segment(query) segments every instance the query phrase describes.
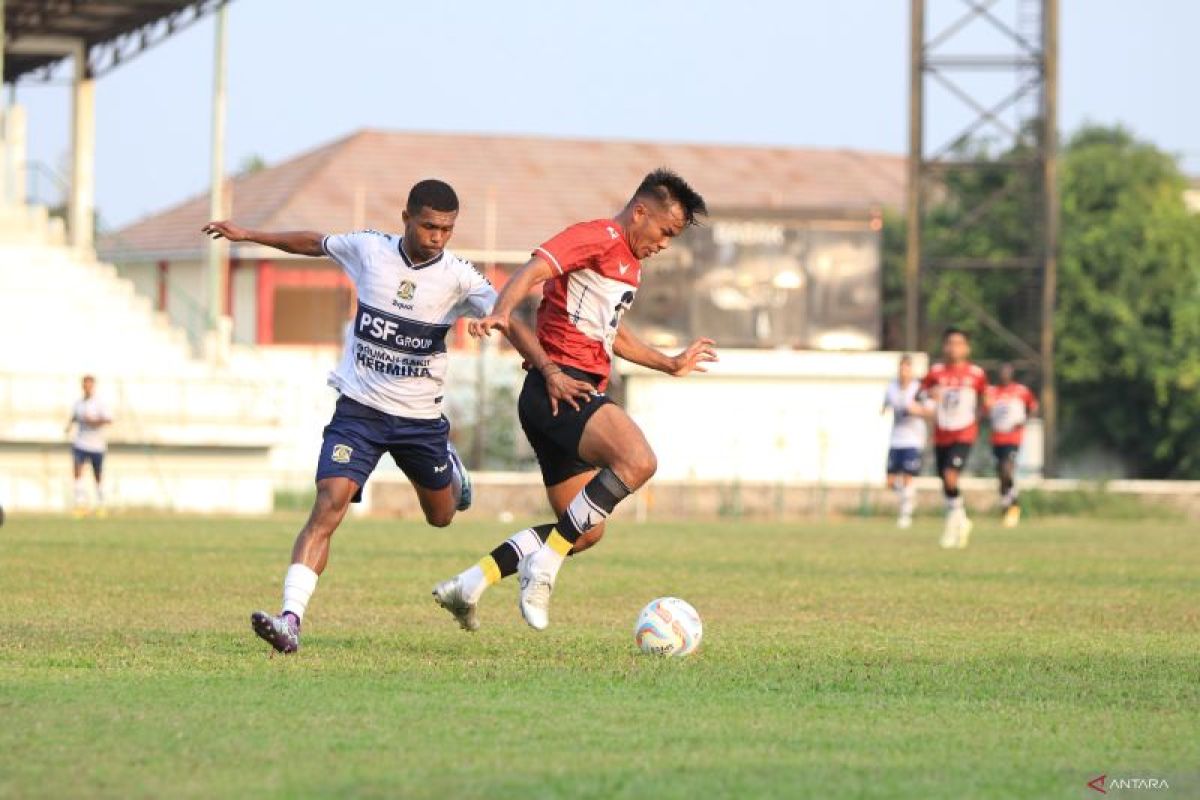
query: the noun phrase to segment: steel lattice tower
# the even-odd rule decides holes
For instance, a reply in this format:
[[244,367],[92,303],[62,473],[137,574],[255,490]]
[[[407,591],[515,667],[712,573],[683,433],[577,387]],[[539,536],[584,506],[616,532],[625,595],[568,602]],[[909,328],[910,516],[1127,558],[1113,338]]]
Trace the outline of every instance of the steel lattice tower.
[[[1057,172],[1058,0],[1014,0],[1011,23],[997,15],[998,0],[962,0],[956,16],[931,36],[927,28],[928,12],[936,0],[911,0],[909,142],[907,202],[907,247],[905,267],[905,348],[917,351],[922,345],[921,290],[923,278],[944,270],[1014,270],[1014,288],[1023,285],[1035,287],[1029,300],[1039,317],[1035,342],[1029,332],[1015,331],[994,313],[956,292],[963,309],[1040,371],[1045,444],[1044,473],[1051,476],[1056,470],[1057,405],[1054,363],[1054,313],[1056,298],[1059,207]],[[1024,188],[1028,195],[1020,199],[1039,216],[1028,252],[1007,259],[931,257],[923,251],[922,237],[932,196],[946,176],[957,170],[979,169],[982,163],[989,169],[1019,170],[1034,179],[1013,181],[968,210],[963,218],[966,225],[986,219],[995,202]],[[930,128],[949,122],[929,105],[927,89],[936,88],[956,101],[955,120],[964,107],[970,115],[956,133],[930,148],[927,138]],[[995,135],[1021,157],[982,161],[959,156],[961,146],[983,132]],[[987,73],[992,83],[1011,76],[1011,89],[998,95],[969,86],[970,79]]]

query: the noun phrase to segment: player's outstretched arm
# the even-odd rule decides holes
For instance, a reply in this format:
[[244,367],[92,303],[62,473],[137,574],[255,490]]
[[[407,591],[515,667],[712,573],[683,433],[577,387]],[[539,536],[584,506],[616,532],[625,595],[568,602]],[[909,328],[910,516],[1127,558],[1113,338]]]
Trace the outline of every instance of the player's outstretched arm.
[[[514,273],[502,290],[490,314],[472,321],[468,325],[468,332],[475,337],[490,336],[492,330],[497,330],[507,335],[512,311],[529,293],[534,286],[542,283],[553,276],[554,270],[547,261],[539,257],[534,257]],[[520,352],[520,346],[513,340],[513,344]]]
[[250,230],[237,225],[229,220],[208,222],[201,230],[214,239],[224,238],[232,242],[247,241],[278,249],[292,254],[317,257],[326,255],[321,245],[325,234],[309,231],[271,232]]
[[718,361],[714,340],[707,338],[697,339],[684,351],[674,356],[669,356],[648,345],[634,334],[626,325],[620,324],[613,346],[614,353],[625,360],[680,378],[694,372],[707,372],[705,364]]

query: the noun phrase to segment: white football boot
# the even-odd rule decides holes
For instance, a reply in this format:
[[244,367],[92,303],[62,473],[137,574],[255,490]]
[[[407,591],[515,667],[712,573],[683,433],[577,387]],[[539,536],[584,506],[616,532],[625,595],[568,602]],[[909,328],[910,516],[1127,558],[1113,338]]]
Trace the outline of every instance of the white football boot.
[[901,529],[907,529],[911,528],[913,521],[911,515],[903,514],[898,517],[897,522],[897,527]]
[[958,521],[957,517],[953,512],[946,515],[943,531],[938,544],[945,549],[951,549],[957,547],[958,538]]
[[551,549],[544,547],[521,559],[518,565],[518,574],[520,587],[519,606],[522,616],[530,627],[540,631],[548,628],[550,599],[558,569],[563,561]]
[[957,528],[957,540],[955,546],[959,549],[965,549],[968,545],[970,536],[973,526],[973,522],[969,519],[964,510],[961,514]]
[[462,580],[457,576],[440,583],[433,589],[432,593],[435,600],[440,606],[450,613],[464,630],[472,632],[479,630],[479,622],[477,616],[477,604],[468,601],[464,594]]

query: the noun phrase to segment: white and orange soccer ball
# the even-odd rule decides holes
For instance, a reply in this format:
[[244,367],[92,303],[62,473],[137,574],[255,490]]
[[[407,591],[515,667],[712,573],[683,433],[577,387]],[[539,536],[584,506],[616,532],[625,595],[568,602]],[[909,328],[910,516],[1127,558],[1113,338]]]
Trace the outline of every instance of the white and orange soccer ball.
[[683,600],[673,597],[664,597],[653,600],[641,612],[637,620],[634,634],[637,645],[644,653],[668,656],[685,656],[695,651],[701,642],[703,631],[702,622],[695,608]]

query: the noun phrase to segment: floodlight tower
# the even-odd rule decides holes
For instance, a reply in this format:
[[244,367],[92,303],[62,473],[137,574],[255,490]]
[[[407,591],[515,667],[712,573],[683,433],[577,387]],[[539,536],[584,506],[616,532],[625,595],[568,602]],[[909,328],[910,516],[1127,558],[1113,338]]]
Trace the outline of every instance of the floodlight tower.
[[[1011,23],[997,14],[998,0],[962,0],[953,17],[930,36],[927,27],[931,9],[944,10],[947,3],[934,0],[911,0],[910,41],[909,153],[907,199],[907,247],[905,267],[905,348],[912,351],[922,348],[921,293],[922,277],[943,270],[1013,270],[1014,287],[1031,284],[1040,288],[1032,301],[1040,306],[1037,342],[1029,333],[1014,330],[993,312],[959,295],[964,309],[1040,371],[1044,438],[1044,475],[1056,473],[1057,403],[1054,364],[1054,314],[1056,298],[1059,204],[1057,181],[1058,0],[1010,0],[1015,19]],[[964,214],[965,226],[986,219],[996,202],[1016,191],[1027,191],[1026,207],[1036,210],[1038,218],[1028,252],[1009,258],[932,258],[922,252],[922,236],[931,194],[937,190],[943,177],[957,170],[979,169],[981,161],[958,157],[961,146],[986,131],[1023,155],[985,162],[988,169],[1011,169],[1030,174],[1035,180],[1009,182]],[[935,115],[926,90],[935,87],[956,102],[952,120]],[[965,122],[955,134],[931,148],[926,141],[928,130],[953,121]],[[998,97],[970,82],[986,72],[984,83],[993,91],[998,80],[1011,75],[1011,89]]]

